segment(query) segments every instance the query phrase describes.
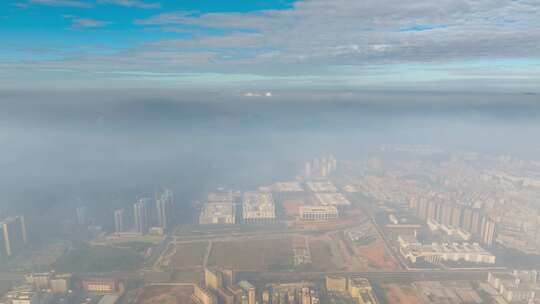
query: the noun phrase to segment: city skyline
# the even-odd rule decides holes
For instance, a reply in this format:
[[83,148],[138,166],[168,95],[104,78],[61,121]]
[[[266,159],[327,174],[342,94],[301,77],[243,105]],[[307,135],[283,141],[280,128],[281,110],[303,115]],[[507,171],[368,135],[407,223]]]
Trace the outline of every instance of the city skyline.
[[0,304],[293,304],[540,304],[540,23],[540,0],[89,0],[0,0],[0,259]]

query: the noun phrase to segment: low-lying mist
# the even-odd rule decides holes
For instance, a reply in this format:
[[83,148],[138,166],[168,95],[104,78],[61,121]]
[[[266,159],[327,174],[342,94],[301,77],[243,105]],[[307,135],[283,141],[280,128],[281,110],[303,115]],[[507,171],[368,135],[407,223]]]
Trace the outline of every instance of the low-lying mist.
[[165,186],[175,190],[177,204],[186,204],[200,197],[204,192],[219,186],[245,189],[254,188],[279,180],[293,179],[302,167],[303,161],[325,153],[332,153],[339,159],[353,159],[376,151],[380,145],[390,144],[427,145],[449,150],[469,150],[497,154],[512,154],[526,158],[539,158],[540,108],[536,95],[509,95],[505,96],[456,94],[440,98],[434,94],[403,92],[358,94],[274,93],[272,98],[247,98],[235,93],[207,93],[171,92],[156,94],[152,92],[87,92],[41,92],[27,93],[5,92],[0,95],[0,169],[1,212],[6,213],[24,213],[34,217],[58,217],[71,215],[79,199],[92,208],[95,216],[107,216],[111,209],[130,205],[138,196],[148,195]]

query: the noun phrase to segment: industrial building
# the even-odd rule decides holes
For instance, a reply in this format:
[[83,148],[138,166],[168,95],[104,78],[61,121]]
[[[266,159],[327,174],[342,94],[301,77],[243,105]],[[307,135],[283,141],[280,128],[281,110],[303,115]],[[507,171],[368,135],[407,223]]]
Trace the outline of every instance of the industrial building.
[[236,210],[235,205],[231,202],[217,202],[215,203],[209,203],[205,204],[203,208],[199,217],[199,224],[203,225],[218,224],[236,224]]
[[347,292],[348,288],[348,280],[346,277],[338,276],[327,276],[325,282],[327,292],[332,292],[343,293]]
[[270,223],[274,222],[276,217],[275,210],[275,203],[271,194],[272,193],[254,192],[247,192],[243,194],[242,209],[242,215],[244,222],[249,223]]
[[72,274],[59,274],[52,272],[45,272],[43,273],[35,273],[29,274],[25,276],[25,281],[30,285],[36,290],[49,289],[52,293],[59,294],[63,294],[67,293],[71,289],[72,279]]
[[292,193],[303,192],[304,190],[300,184],[301,183],[295,182],[278,182],[272,185],[272,190],[276,192]]
[[104,294],[113,294],[120,293],[122,288],[120,280],[115,279],[99,278],[90,278],[82,280],[82,284],[84,291],[89,293]]
[[339,218],[339,214],[337,208],[334,206],[300,206],[299,210],[300,218],[305,221],[326,221]]
[[325,192],[334,193],[338,191],[337,187],[332,183],[329,181],[319,181],[317,182],[307,182],[306,184],[309,190],[313,192]]
[[14,304],[40,304],[41,300],[41,298],[38,292],[30,291],[25,291],[13,291],[7,294],[6,297],[9,303]]
[[315,195],[320,205],[327,206],[337,206],[339,207],[344,206],[348,206],[351,204],[349,200],[345,198],[343,194],[335,192],[336,193],[316,193]]
[[222,190],[224,191],[210,192],[207,196],[207,201],[202,208],[201,212],[199,216],[199,224],[203,225],[220,224],[236,224],[236,204],[234,203],[235,197],[232,191],[226,191]]
[[234,203],[234,201],[235,197],[240,194],[233,193],[232,191],[219,190],[221,191],[212,192],[208,193],[207,198],[207,203]]
[[421,244],[411,235],[404,236],[400,235],[398,239],[400,247],[400,251],[403,256],[413,263],[415,263],[421,260],[431,263],[437,264],[442,261],[463,262],[478,263],[495,264],[495,256],[481,247],[476,243],[463,243],[441,244],[435,243],[427,245]]

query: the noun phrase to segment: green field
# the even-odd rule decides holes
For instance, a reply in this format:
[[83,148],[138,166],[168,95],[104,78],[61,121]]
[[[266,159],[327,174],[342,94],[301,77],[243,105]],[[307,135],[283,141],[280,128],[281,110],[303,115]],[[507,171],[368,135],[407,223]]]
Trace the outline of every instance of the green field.
[[292,246],[290,239],[275,239],[253,240],[240,241],[220,242],[214,242],[212,251],[208,262],[209,266],[217,266],[239,270],[283,270],[292,269],[294,266]]

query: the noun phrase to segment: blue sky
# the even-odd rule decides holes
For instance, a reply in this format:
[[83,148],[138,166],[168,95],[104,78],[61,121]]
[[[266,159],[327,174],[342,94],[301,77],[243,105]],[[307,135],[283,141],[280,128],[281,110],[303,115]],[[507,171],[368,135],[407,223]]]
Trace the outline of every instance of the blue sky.
[[205,90],[219,88],[241,90],[318,89],[350,90],[375,89],[477,90],[523,92],[536,92],[540,86],[540,2],[533,0],[452,0],[403,2],[394,0],[309,0],[299,1],[283,0],[185,1],[147,0],[8,0],[0,2],[0,89],[71,89],[94,88],[193,88]]

